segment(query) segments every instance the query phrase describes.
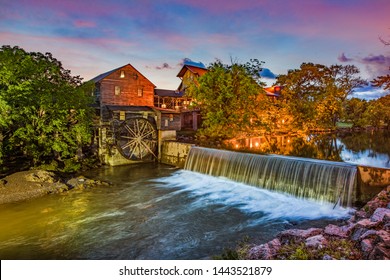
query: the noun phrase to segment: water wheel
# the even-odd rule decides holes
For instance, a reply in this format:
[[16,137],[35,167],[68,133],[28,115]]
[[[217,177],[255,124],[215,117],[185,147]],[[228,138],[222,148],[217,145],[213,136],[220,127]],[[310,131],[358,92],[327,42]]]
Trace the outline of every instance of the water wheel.
[[156,157],[156,152],[158,140],[158,136],[157,131],[154,125],[148,120],[144,118],[131,118],[133,119],[128,119],[121,124],[117,130],[116,135],[116,145],[118,149],[122,156],[128,159],[133,160],[142,160],[146,158],[151,156]]

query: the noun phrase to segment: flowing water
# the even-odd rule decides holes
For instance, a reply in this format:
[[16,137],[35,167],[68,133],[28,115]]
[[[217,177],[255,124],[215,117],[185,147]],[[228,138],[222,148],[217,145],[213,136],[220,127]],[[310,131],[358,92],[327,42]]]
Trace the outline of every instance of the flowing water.
[[129,166],[91,170],[86,176],[113,182],[111,187],[99,187],[82,191],[71,191],[61,195],[51,195],[25,202],[0,205],[0,259],[207,259],[219,254],[227,247],[233,247],[242,239],[248,237],[255,242],[263,243],[272,239],[279,231],[292,228],[305,228],[339,222],[350,215],[350,209],[339,207],[333,209],[334,203],[307,200],[235,182],[225,178],[215,177],[186,170],[173,169],[164,165],[144,164]]
[[214,149],[198,147],[193,147],[190,151],[188,158],[186,162],[185,169],[202,173],[218,177],[224,177],[253,186],[292,194],[296,197],[311,198],[320,201],[327,201],[335,204],[339,203],[346,206],[352,206],[353,194],[357,181],[357,166],[351,164],[338,162],[271,155],[264,155],[243,153]]

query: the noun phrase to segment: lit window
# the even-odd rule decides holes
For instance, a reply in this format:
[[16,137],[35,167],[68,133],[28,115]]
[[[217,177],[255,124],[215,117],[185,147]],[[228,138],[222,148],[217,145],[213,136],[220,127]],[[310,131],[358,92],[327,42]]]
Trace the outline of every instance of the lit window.
[[120,74],[120,78],[125,78],[125,71],[123,70],[121,70]]
[[138,96],[141,97],[143,96],[143,88],[138,88]]
[[121,88],[119,86],[115,86],[115,95],[120,95],[121,91]]

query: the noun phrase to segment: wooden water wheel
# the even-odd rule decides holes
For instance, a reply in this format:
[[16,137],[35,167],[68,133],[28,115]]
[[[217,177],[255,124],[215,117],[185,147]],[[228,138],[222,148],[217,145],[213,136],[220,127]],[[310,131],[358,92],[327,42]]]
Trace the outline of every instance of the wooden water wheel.
[[128,159],[133,160],[142,160],[151,156],[156,157],[156,152],[158,140],[158,134],[156,129],[154,125],[148,120],[144,118],[132,118],[125,121],[120,125],[116,132],[116,145],[118,149],[122,156]]

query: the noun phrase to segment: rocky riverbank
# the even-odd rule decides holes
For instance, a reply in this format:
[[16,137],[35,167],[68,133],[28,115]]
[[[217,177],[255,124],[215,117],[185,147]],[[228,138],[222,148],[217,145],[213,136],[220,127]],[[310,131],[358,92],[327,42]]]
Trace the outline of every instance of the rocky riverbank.
[[62,193],[66,191],[83,189],[100,186],[108,186],[109,184],[105,182],[93,180],[80,176],[72,178],[64,178],[53,172],[38,170],[28,170],[14,173],[4,178],[0,179],[0,204],[22,201],[43,196],[49,194]]
[[237,257],[244,259],[261,259],[266,260],[279,259],[321,259],[325,260],[340,259],[388,260],[390,259],[390,185],[370,201],[362,208],[354,213],[352,217],[341,226],[330,224],[324,228],[311,228],[306,230],[294,229],[284,231],[278,234],[276,238],[267,243],[259,245],[243,245],[237,249]]

